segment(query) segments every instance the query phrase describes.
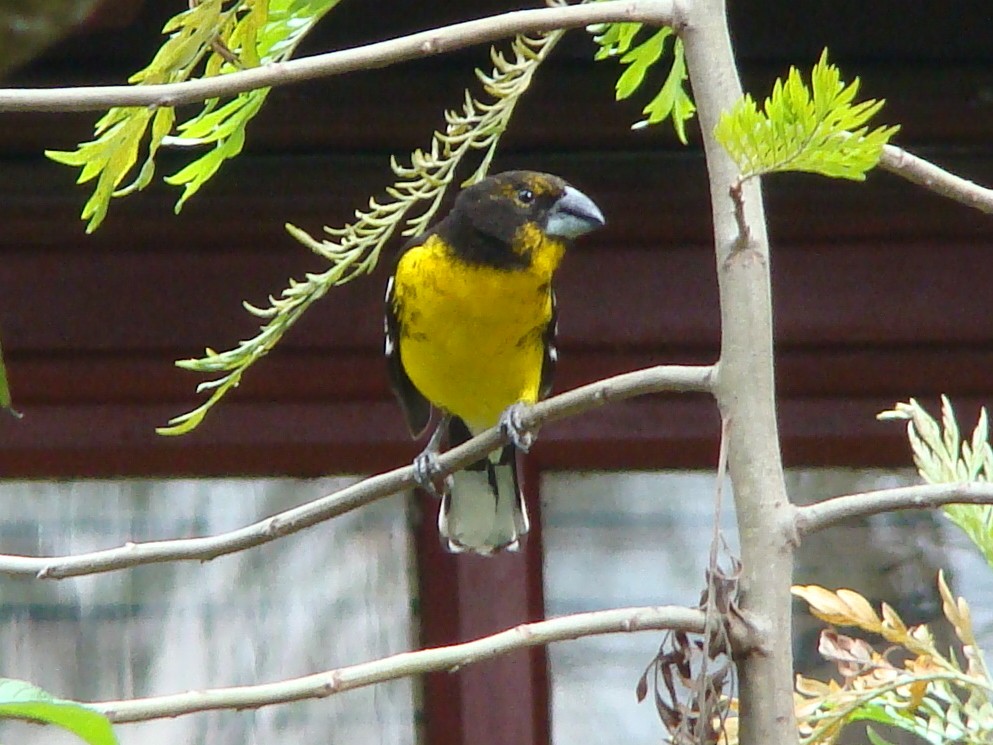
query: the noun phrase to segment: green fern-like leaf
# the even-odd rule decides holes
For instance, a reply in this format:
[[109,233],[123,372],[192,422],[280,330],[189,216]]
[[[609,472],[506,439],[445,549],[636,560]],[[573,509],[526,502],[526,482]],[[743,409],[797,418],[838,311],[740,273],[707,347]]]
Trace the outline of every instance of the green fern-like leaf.
[[[885,420],[907,420],[907,431],[916,467],[921,477],[930,484],[993,481],[993,452],[989,440],[989,422],[985,407],[981,411],[975,428],[969,440],[962,440],[952,404],[947,397],[942,396],[941,419],[940,425],[915,399],[896,404],[893,410],[880,413],[877,418]],[[944,508],[945,515],[963,531],[982,553],[989,564],[993,568],[993,505],[949,505]]]
[[[171,108],[150,109],[142,107],[112,108],[95,124],[94,140],[79,145],[75,151],[47,151],[46,155],[56,162],[80,168],[77,184],[96,180],[96,187],[83,208],[82,218],[88,220],[87,232],[92,232],[101,224],[107,213],[111,199],[142,189],[150,183],[154,170],[154,156],[174,123],[174,112]],[[224,11],[222,0],[205,0],[176,15],[162,30],[169,35],[148,66],[130,77],[129,82],[136,84],[159,84],[186,80],[208,52],[223,18],[234,11]],[[118,188],[136,166],[150,125],[152,126],[143,165],[132,183],[123,189]]]
[[686,87],[687,73],[682,42],[669,27],[654,29],[646,36],[642,24],[626,22],[593,26],[594,40],[599,46],[594,58],[600,60],[615,58],[625,67],[615,85],[616,100],[628,99],[642,86],[648,73],[666,54],[667,41],[671,38],[675,39],[672,48],[672,65],[660,90],[643,109],[646,118],[634,124],[632,128],[641,128],[671,119],[675,132],[683,144],[687,143],[685,125],[694,115],[695,107]]
[[179,212],[188,199],[194,195],[220,168],[226,160],[233,158],[241,152],[246,138],[246,126],[262,107],[270,89],[266,88],[242,94],[218,109],[206,110],[199,115],[178,125],[183,138],[189,138],[198,145],[214,145],[208,151],[188,164],[176,173],[164,179],[167,184],[183,187],[183,192],[175,206],[175,212]]
[[809,87],[796,68],[791,68],[786,80],[777,80],[761,110],[747,93],[732,110],[723,114],[715,129],[715,136],[738,165],[742,180],[769,173],[792,171],[812,172],[831,177],[861,181],[878,162],[884,146],[898,130],[898,126],[883,126],[870,131],[865,125],[883,106],[883,100],[869,100],[854,104],[860,82],[857,77],[851,84],[842,83],[838,67],[829,64],[826,49],[813,69]]
[[682,40],[677,38],[674,45],[674,57],[672,66],[664,84],[656,95],[643,110],[647,118],[632,125],[637,128],[659,123],[670,118],[677,136],[683,144],[687,144],[685,125],[695,114],[695,105],[685,90],[685,84],[688,78]]
[[640,44],[631,49],[620,58],[620,63],[627,66],[618,79],[615,88],[617,101],[628,98],[640,87],[648,71],[661,57],[664,51],[666,39],[673,35],[672,28],[663,27]]
[[91,233],[101,224],[106,215],[112,197],[139,190],[150,182],[153,169],[154,155],[161,143],[161,139],[151,138],[146,162],[130,186],[118,189],[123,180],[132,172],[138,161],[141,144],[149,125],[153,120],[164,122],[173,116],[172,109],[160,109],[154,112],[146,108],[113,108],[99,120],[95,128],[96,138],[79,146],[75,151],[46,151],[46,155],[55,162],[80,168],[77,183],[85,183],[96,179],[96,186],[84,206],[81,217],[89,221],[85,232]]
[[[239,155],[245,142],[247,125],[261,109],[269,93],[269,87],[241,94],[221,106],[216,99],[207,102],[201,112],[178,125],[179,141],[186,145],[211,147],[207,151],[174,174],[165,178],[166,183],[183,187],[183,192],[176,205],[177,212],[219,169],[225,161]],[[290,57],[300,42],[319,20],[341,0],[269,0],[268,8],[264,2],[255,5],[256,12],[245,15],[222,40],[243,66],[249,67],[283,61]],[[208,62],[206,75],[222,74],[233,69],[231,63],[214,54]]]
[[413,151],[409,166],[394,159],[390,162],[396,178],[385,199],[370,198],[368,208],[355,212],[355,221],[342,227],[326,228],[327,238],[319,241],[293,225],[286,226],[291,235],[331,264],[327,271],[305,275],[304,280],[291,280],[278,297],[270,296],[268,307],[260,308],[245,303],[246,310],[265,321],[255,336],[222,353],[208,348],[201,358],[177,361],[179,368],[220,376],[200,384],[197,392],[208,392],[210,397],[194,410],[171,419],[167,426],[156,430],[162,435],[182,435],[194,429],[227,392],[238,386],[249,367],[268,353],[311,305],[330,290],[374,269],[384,246],[395,234],[412,235],[423,232],[435,216],[449,188],[455,185],[456,168],[472,153],[481,153],[478,164],[465,183],[472,183],[484,177],[519,100],[529,88],[534,73],[562,37],[561,31],[535,38],[519,37],[513,42],[510,57],[491,49],[493,72],[475,71],[489,99],[481,102],[467,92],[460,111],[446,111],[444,132],[436,132],[429,149]]
[[594,34],[594,41],[598,44],[599,48],[595,54],[594,60],[603,60],[626,53],[630,48],[635,38],[642,29],[642,24],[631,22],[623,22],[591,27]]
[[[110,109],[95,125],[94,139],[70,151],[48,151],[45,155],[57,162],[79,168],[78,184],[96,180],[96,185],[81,214],[88,222],[87,233],[96,229],[106,216],[112,198],[124,196],[147,187],[154,175],[156,156],[163,145],[179,145],[206,149],[165,181],[184,188],[176,206],[176,211],[230,158],[241,152],[246,136],[246,126],[265,102],[268,88],[242,94],[223,104],[216,99],[208,101],[198,113],[176,125],[175,110],[169,107],[154,109],[135,107]],[[147,67],[128,78],[135,85],[181,82],[196,76],[211,76],[288,59],[312,26],[341,0],[255,0],[246,3],[229,0],[202,0],[168,21],[163,30],[168,36]],[[120,185],[138,169],[129,185]]]

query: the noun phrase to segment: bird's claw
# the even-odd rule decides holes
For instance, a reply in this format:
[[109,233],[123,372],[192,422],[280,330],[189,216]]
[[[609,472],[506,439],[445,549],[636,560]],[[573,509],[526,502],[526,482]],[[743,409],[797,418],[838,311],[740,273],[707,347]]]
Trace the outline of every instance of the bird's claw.
[[535,441],[536,433],[524,425],[524,416],[527,410],[525,404],[518,402],[508,407],[502,414],[499,421],[500,430],[505,434],[516,448],[523,452],[528,452]]
[[419,487],[436,498],[441,499],[444,492],[448,490],[450,477],[445,477],[443,490],[439,491],[436,485],[436,481],[442,470],[438,461],[438,456],[436,452],[425,450],[416,457],[413,462],[414,478]]

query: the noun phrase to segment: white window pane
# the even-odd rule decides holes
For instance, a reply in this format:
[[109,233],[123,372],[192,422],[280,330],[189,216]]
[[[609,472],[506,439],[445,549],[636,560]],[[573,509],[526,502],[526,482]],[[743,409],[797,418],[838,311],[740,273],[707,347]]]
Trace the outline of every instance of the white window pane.
[[[267,545],[205,563],[160,564],[96,576],[54,581],[3,579],[0,649],[4,676],[23,678],[65,698],[101,700],[171,693],[189,689],[271,682],[372,659],[411,648],[412,547],[405,500],[396,496]],[[78,553],[138,541],[212,534],[233,529],[338,489],[355,479],[203,479],[0,483],[0,548],[4,553],[43,554]],[[415,686],[406,680],[323,699],[252,711],[208,713],[117,728],[122,745],[273,743],[377,742],[413,745]],[[3,742],[44,743],[79,742],[47,728],[13,724],[0,727]]]
[[[546,473],[541,482],[546,608],[548,616],[621,606],[668,604],[694,604],[698,601],[712,533],[715,481],[711,474],[684,472],[628,472],[620,473]],[[652,703],[636,704],[635,682],[659,648],[660,634],[641,633],[603,636],[552,645],[549,649],[553,743],[587,742],[589,733],[595,732],[598,745],[658,742],[662,731]],[[724,533],[737,551],[730,491],[724,491]]]

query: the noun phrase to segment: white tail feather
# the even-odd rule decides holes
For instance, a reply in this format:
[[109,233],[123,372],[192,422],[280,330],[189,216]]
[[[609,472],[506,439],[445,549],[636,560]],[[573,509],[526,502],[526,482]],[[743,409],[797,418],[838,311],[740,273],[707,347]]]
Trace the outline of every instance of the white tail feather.
[[451,489],[443,498],[439,513],[438,525],[441,536],[447,540],[449,550],[456,552],[469,551],[485,555],[504,549],[513,551],[519,548],[520,538],[529,531],[529,521],[515,473],[515,463],[500,464],[489,461],[485,469],[459,471],[452,475]]

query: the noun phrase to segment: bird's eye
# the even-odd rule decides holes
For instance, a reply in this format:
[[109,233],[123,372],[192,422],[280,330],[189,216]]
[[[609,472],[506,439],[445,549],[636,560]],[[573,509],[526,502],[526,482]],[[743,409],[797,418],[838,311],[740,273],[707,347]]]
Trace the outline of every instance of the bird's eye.
[[517,191],[517,197],[519,202],[524,205],[529,205],[534,201],[535,195],[530,189],[525,188]]

